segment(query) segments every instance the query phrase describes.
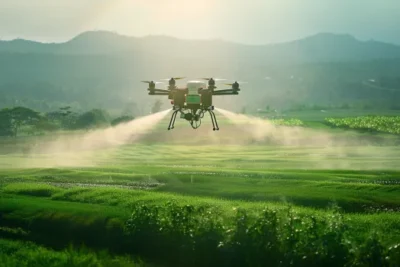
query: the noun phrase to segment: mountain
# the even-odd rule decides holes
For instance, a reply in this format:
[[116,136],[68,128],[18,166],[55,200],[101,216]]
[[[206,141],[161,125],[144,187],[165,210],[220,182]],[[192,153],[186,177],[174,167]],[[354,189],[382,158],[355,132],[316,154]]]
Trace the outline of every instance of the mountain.
[[125,36],[105,31],[84,32],[66,43],[41,43],[20,39],[9,41],[0,41],[0,52],[27,53],[76,54],[124,54],[145,53],[176,58],[202,58],[206,57],[233,58],[260,63],[267,61],[274,64],[283,63],[326,62],[335,61],[365,61],[377,59],[385,59],[400,58],[400,46],[376,41],[360,41],[350,35],[342,34],[321,33],[298,40],[284,43],[261,45],[247,45],[214,40],[184,40],[166,36],[149,36],[140,38]]
[[130,37],[104,31],[83,33],[64,43],[42,43],[25,40],[0,41],[0,108],[13,105],[17,102],[36,109],[47,110],[66,104],[85,110],[91,107],[100,107],[116,109],[134,102],[144,110],[148,109],[154,99],[147,95],[146,86],[140,80],[157,79],[178,76],[194,78],[203,77],[222,77],[231,80],[244,80],[249,82],[241,92],[240,97],[220,97],[214,101],[226,108],[237,110],[246,105],[253,108],[266,106],[287,107],[308,103],[314,104],[371,103],[386,106],[391,105],[400,107],[400,46],[376,41],[360,41],[350,35],[323,33],[290,42],[264,45],[247,45],[217,40],[184,40],[167,36]]
[[346,61],[361,60],[366,61],[374,59],[395,58],[400,58],[400,46],[374,41],[360,41],[350,35],[343,34],[341,35],[326,33],[322,33],[313,36],[281,45],[276,46],[277,51],[281,50],[290,53],[301,55],[303,60],[320,61]]

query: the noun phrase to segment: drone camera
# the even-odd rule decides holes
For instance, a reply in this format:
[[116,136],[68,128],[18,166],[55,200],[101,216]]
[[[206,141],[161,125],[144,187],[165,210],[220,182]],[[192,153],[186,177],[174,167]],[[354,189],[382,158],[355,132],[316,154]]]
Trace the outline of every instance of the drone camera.
[[188,113],[184,115],[184,118],[189,121],[191,121],[193,117],[194,116],[190,113]]

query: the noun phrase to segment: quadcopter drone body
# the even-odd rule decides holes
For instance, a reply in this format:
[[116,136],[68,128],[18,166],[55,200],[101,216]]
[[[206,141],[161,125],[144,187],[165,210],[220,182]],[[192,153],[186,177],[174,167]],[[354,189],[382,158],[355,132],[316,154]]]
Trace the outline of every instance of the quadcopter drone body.
[[215,85],[217,79],[209,78],[201,78],[206,81],[207,79],[208,83],[201,81],[188,81],[185,87],[176,87],[176,80],[182,79],[184,78],[178,77],[169,79],[169,84],[167,89],[156,89],[156,83],[153,81],[142,81],[149,84],[149,95],[167,95],[173,106],[173,111],[169,125],[168,130],[173,129],[177,115],[180,114],[180,118],[187,120],[194,130],[201,126],[201,120],[207,112],[210,114],[213,127],[213,130],[219,130],[219,128],[214,111],[214,107],[212,101],[213,96],[224,95],[237,95],[240,90],[238,82],[231,84],[232,89],[214,90],[217,88]]

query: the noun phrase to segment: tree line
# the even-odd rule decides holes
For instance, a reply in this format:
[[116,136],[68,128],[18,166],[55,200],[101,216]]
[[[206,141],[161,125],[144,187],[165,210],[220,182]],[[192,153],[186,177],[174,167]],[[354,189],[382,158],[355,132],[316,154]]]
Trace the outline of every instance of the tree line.
[[105,110],[99,109],[94,109],[81,113],[74,112],[70,106],[62,107],[55,111],[44,113],[42,113],[26,107],[19,106],[11,108],[4,108],[0,110],[0,136],[5,136],[16,137],[20,135],[29,135],[62,130],[87,130],[100,127],[113,126],[135,119],[130,115],[122,115],[116,118],[111,118]]

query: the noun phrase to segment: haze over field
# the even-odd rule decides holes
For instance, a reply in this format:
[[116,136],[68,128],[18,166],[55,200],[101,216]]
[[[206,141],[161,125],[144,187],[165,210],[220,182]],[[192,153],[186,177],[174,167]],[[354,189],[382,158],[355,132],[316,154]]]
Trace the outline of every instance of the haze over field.
[[241,166],[257,168],[262,165],[262,168],[299,169],[371,170],[400,169],[396,161],[400,155],[394,148],[398,143],[398,139],[388,139],[351,132],[336,133],[319,129],[290,126],[278,126],[271,121],[247,115],[234,113],[223,109],[217,109],[217,115],[221,130],[216,132],[212,130],[210,118],[204,118],[201,127],[194,131],[186,121],[178,121],[174,130],[170,131],[165,130],[171,114],[170,109],[136,119],[116,126],[93,130],[88,132],[66,133],[32,137],[28,143],[16,142],[16,146],[9,145],[0,148],[0,168],[23,168],[100,167],[106,165],[120,164],[123,159],[129,164],[166,164],[179,165],[183,162],[189,166],[214,159],[216,164],[231,164],[236,168]]

